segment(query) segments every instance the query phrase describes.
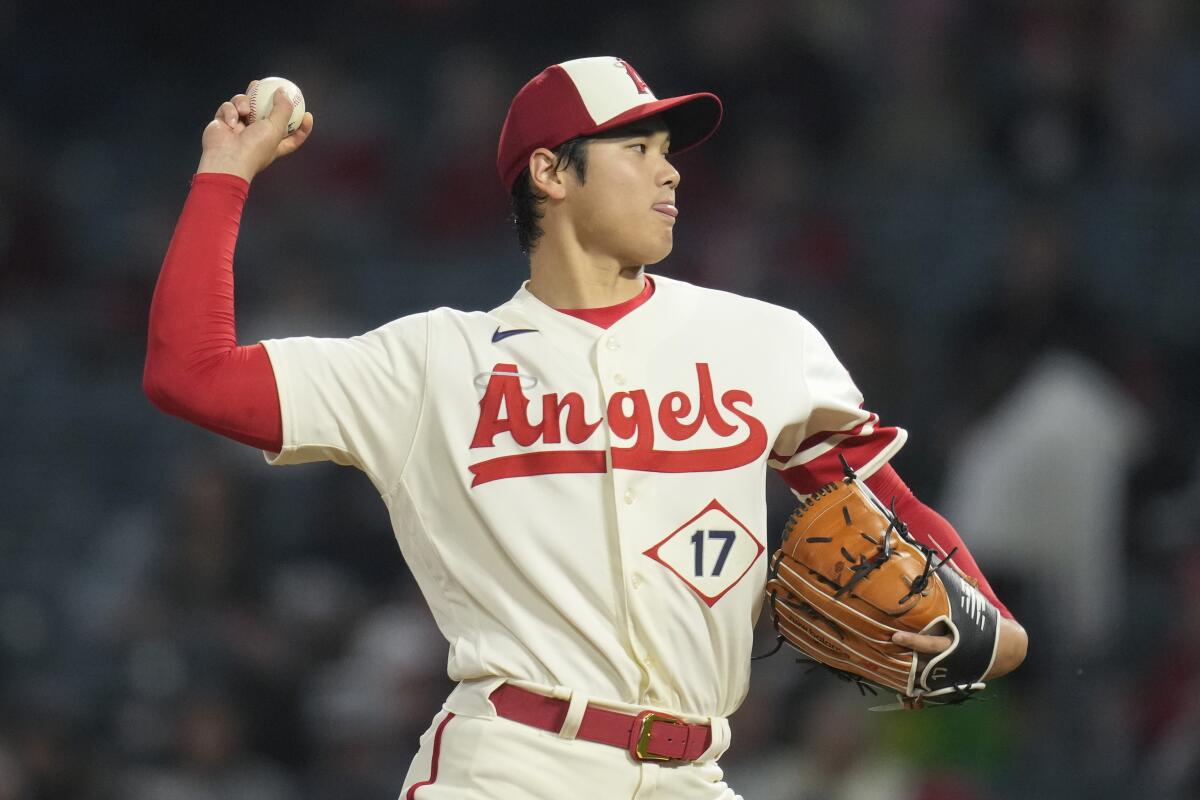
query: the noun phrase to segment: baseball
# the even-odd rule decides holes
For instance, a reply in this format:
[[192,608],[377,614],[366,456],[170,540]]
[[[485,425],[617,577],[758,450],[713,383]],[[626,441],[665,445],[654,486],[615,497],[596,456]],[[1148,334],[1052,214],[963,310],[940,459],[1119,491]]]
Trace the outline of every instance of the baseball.
[[277,89],[283,87],[293,104],[293,111],[288,123],[287,134],[291,134],[298,128],[302,121],[305,113],[305,105],[303,95],[299,87],[294,83],[284,78],[278,77],[267,77],[258,81],[249,96],[250,110],[248,119],[251,124],[258,119],[267,117],[270,113],[272,108],[274,95]]

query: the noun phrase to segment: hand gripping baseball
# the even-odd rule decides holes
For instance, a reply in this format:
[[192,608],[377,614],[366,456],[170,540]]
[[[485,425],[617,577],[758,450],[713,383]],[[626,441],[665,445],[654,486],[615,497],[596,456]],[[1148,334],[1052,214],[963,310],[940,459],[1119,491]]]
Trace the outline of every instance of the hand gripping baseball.
[[313,129],[313,115],[306,112],[300,125],[290,136],[286,133],[292,105],[283,89],[277,90],[270,115],[252,123],[248,122],[250,111],[249,95],[258,81],[252,81],[244,94],[238,94],[220,105],[212,121],[205,128],[202,139],[202,156],[196,172],[218,172],[234,174],[250,181],[277,158],[291,154],[304,144]]

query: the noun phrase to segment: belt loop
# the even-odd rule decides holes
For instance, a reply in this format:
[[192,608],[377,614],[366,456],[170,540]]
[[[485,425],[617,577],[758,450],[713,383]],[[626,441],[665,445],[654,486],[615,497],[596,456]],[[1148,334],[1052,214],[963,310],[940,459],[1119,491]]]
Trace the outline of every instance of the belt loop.
[[557,735],[564,739],[575,739],[579,729],[590,698],[586,693],[577,690],[571,693],[567,711],[563,724]]
[[728,749],[731,741],[731,732],[728,719],[724,717],[709,717],[709,725],[711,732],[711,742],[709,747],[694,760],[698,762],[705,762],[717,759]]

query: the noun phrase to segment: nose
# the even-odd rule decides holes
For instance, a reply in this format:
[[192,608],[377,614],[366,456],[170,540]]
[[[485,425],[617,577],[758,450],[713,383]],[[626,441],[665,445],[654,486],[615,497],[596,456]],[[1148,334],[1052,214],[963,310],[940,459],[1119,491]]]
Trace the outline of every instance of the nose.
[[681,176],[678,170],[664,157],[663,161],[664,167],[660,180],[660,185],[671,187],[673,189],[677,189],[681,180]]

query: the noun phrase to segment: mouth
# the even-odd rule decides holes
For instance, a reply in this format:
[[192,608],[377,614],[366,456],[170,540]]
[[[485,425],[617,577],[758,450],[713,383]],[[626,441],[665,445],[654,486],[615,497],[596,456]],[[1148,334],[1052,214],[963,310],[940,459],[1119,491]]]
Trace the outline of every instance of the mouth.
[[678,208],[673,203],[667,202],[660,202],[655,204],[651,207],[658,212],[673,219],[677,218],[679,214]]

